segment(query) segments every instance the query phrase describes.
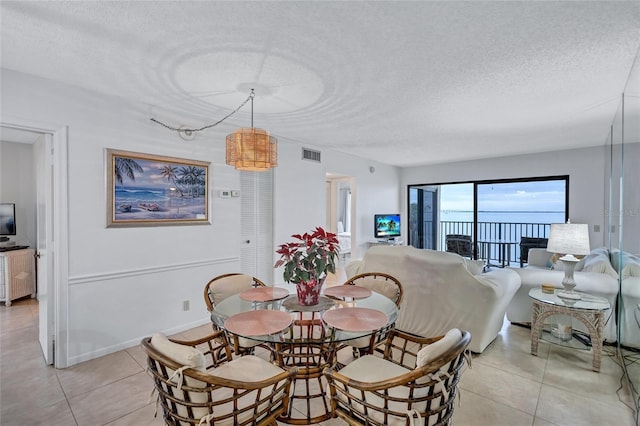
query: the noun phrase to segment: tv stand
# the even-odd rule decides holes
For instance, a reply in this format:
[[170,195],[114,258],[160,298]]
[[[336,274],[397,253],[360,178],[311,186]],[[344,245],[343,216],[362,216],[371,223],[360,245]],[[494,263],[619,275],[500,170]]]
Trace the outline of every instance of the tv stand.
[[402,245],[402,240],[399,238],[390,238],[386,239],[376,239],[368,241],[368,248],[370,248],[374,246],[391,246]]

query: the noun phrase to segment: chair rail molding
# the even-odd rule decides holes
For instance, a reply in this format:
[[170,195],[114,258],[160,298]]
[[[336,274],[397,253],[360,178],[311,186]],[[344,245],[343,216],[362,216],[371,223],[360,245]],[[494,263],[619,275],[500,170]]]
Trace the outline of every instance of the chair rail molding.
[[239,263],[240,257],[229,257],[227,258],[219,258],[213,259],[179,263],[154,267],[141,268],[122,271],[76,276],[69,277],[69,286],[73,286],[83,284],[109,280],[113,280],[138,276],[162,273],[172,271],[194,268],[199,268],[230,263]]

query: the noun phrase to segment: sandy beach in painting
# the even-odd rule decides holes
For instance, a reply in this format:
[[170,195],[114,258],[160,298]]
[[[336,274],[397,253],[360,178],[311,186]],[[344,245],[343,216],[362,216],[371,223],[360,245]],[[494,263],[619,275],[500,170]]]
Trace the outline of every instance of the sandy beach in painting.
[[191,220],[206,219],[206,211],[205,198],[175,197],[168,197],[163,200],[142,200],[120,199],[116,198],[114,208],[115,221],[140,220]]

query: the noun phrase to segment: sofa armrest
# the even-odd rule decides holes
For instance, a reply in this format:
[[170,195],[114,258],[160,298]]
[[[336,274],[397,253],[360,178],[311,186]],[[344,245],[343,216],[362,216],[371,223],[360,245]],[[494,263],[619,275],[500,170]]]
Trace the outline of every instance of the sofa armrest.
[[533,248],[529,250],[528,259],[528,265],[549,268],[549,264],[552,254],[552,253],[543,248]]

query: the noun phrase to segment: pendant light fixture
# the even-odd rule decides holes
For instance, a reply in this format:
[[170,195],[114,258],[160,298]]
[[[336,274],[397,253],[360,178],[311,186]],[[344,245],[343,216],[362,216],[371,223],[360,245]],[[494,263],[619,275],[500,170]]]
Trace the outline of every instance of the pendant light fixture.
[[233,133],[226,136],[226,164],[234,166],[237,170],[246,171],[264,171],[277,166],[277,139],[269,135],[267,131],[263,129],[253,127],[253,101],[255,94],[253,88],[250,95],[251,105],[251,128],[239,128]]
[[269,134],[266,130],[253,127],[253,100],[256,94],[252,88],[249,97],[236,109],[215,123],[194,129],[182,127],[178,128],[170,126],[153,118],[149,119],[152,121],[178,133],[181,138],[185,140],[193,140],[195,132],[206,130],[219,124],[241,109],[248,101],[251,101],[251,128],[239,128],[233,133],[226,136],[226,164],[233,166],[238,170],[243,171],[266,171],[273,167],[277,166],[277,139]]

